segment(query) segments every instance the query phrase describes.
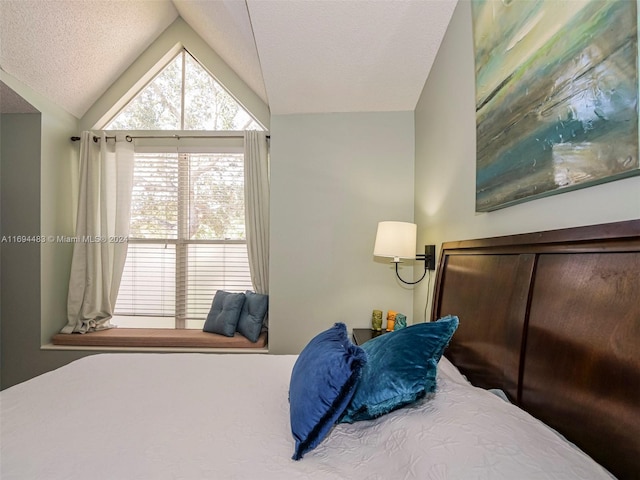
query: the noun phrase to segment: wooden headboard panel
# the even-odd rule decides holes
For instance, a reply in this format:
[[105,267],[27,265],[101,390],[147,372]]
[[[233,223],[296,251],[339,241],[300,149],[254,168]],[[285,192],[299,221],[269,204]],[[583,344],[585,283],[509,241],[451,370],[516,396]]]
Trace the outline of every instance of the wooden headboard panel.
[[449,313],[459,316],[460,324],[445,355],[478,387],[503,389],[512,401],[563,434],[619,478],[637,478],[640,474],[640,219],[626,222],[485,239],[444,243],[441,252],[432,313],[433,320]]

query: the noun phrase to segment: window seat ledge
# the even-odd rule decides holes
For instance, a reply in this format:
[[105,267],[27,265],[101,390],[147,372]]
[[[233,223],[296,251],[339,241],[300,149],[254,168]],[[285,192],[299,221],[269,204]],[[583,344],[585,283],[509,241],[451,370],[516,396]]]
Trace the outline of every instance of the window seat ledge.
[[81,334],[57,334],[52,337],[53,346],[78,347],[113,347],[136,348],[161,348],[228,349],[265,349],[267,345],[267,332],[262,332],[256,343],[252,342],[237,332],[234,337],[227,337],[223,335],[194,330],[152,329],[124,328],[115,328],[96,332]]

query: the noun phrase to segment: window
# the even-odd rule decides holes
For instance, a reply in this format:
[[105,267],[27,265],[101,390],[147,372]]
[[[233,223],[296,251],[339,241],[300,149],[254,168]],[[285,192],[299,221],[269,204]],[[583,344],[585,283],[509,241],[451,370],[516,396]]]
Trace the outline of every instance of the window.
[[139,94],[120,111],[104,128],[108,130],[238,130],[264,130],[256,121],[186,50],[182,50],[155,78],[142,89]]
[[135,162],[128,253],[115,309],[114,323],[124,327],[157,328],[202,328],[216,290],[244,291],[252,288],[247,256],[244,220],[244,159],[241,153],[175,153],[136,153]]
[[[241,148],[228,148],[228,140],[223,147],[203,146],[203,139],[193,140],[199,147],[178,149],[144,138],[142,149],[136,147],[129,241],[126,261],[115,308],[113,323],[121,327],[144,328],[202,328],[215,293],[219,289],[242,292],[252,288],[247,255],[244,221],[244,160]],[[186,50],[181,50],[104,128],[129,132],[134,136],[145,130],[172,130],[173,134],[191,130],[264,130],[254,119]]]

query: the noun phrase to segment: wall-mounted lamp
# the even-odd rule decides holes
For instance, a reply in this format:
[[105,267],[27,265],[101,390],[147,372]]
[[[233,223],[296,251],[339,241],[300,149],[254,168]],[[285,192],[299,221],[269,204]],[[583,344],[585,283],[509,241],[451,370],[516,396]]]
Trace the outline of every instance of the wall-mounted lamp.
[[[395,265],[396,273],[399,280],[406,284],[412,285],[420,282],[425,276],[428,270],[435,270],[435,245],[425,245],[425,254],[416,254],[417,225],[412,223],[392,221],[384,221],[378,223],[376,239],[374,249],[374,256],[389,257]],[[425,269],[421,278],[414,282],[407,282],[400,277],[398,270],[398,264],[401,263],[401,259],[412,259],[425,262]]]

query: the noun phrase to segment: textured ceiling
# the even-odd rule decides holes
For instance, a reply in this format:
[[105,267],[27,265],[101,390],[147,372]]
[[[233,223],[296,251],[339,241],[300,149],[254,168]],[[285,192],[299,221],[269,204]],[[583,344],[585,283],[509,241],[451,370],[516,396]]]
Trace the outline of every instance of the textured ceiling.
[[456,4],[456,0],[0,0],[0,68],[9,74],[79,118],[146,48],[180,15],[269,106],[273,114],[412,110],[415,106]]
[[170,0],[152,1],[36,0],[0,0],[0,68],[77,117],[81,117],[99,97],[178,15]]

